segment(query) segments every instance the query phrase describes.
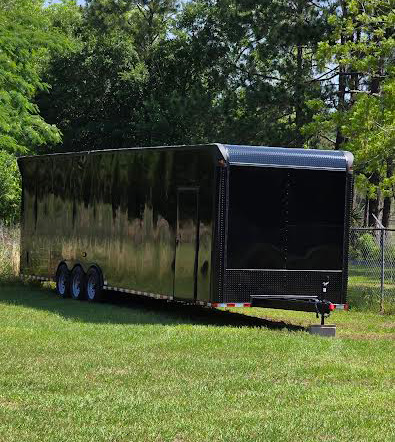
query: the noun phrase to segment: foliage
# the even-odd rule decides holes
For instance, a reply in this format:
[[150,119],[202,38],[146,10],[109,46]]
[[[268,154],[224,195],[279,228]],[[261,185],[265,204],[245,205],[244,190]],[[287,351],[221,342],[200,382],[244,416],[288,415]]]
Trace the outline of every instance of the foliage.
[[20,193],[20,180],[15,158],[11,154],[16,155],[39,152],[61,141],[61,134],[56,126],[45,121],[35,100],[38,93],[48,94],[50,86],[43,78],[52,54],[64,54],[72,48],[72,39],[65,37],[77,24],[76,15],[71,13],[76,7],[73,2],[65,1],[60,5],[56,5],[46,8],[43,0],[3,0],[0,5],[0,174],[0,220],[7,223],[13,223],[19,219]]
[[60,134],[56,127],[46,123],[40,115],[38,107],[34,102],[34,97],[38,91],[48,91],[48,85],[42,79],[41,72],[48,58],[49,48],[59,47],[59,36],[49,28],[49,22],[42,13],[42,0],[4,0],[0,6],[0,64],[0,150],[17,153],[33,151],[35,147],[51,142],[55,143],[60,141]]
[[0,151],[0,220],[7,224],[14,224],[19,220],[21,196],[21,183],[19,171],[15,157],[5,151]]
[[357,236],[351,244],[350,249],[350,259],[370,259],[379,260],[380,252],[380,246],[378,242],[375,238],[371,233],[364,233]]
[[[320,83],[314,81],[313,54],[319,40],[328,30],[325,15],[308,1],[300,0],[292,2],[279,1],[256,3],[249,2],[197,0],[181,5],[174,1],[118,2],[111,0],[91,0],[84,10],[82,24],[78,31],[82,46],[70,57],[55,57],[52,61],[46,79],[53,86],[50,95],[41,97],[39,101],[43,114],[47,120],[58,125],[64,134],[64,149],[69,150],[160,144],[176,144],[214,141],[291,146],[302,145],[305,140],[300,127],[312,118],[312,113],[305,103],[307,99],[321,96]],[[299,19],[295,23],[295,12]]]
[[193,0],[186,2],[174,0],[89,0],[81,7],[73,0],[66,0],[50,5],[42,0],[4,0],[0,6],[0,149],[16,154],[154,145],[188,144],[218,141],[234,143],[351,150],[354,154],[358,188],[378,203],[368,209],[379,216],[379,199],[385,198],[387,223],[390,210],[389,198],[394,195],[394,134],[395,112],[394,27],[394,0],[346,0],[338,1],[280,0],[255,2],[248,0]]
[[[359,188],[366,189],[372,197],[376,196],[378,189],[381,189],[384,195],[394,197],[395,176],[393,166],[395,155],[395,79],[391,79],[384,82],[381,93],[379,97],[363,94],[358,98],[353,106],[344,117],[343,130],[348,139],[345,148],[351,150],[355,155],[356,169],[360,176],[358,180]],[[368,178],[376,172],[381,180],[377,183],[372,183]]]
[[339,79],[335,111],[321,99],[311,100],[309,104],[317,113],[312,122],[304,126],[305,134],[317,134],[332,138],[333,145],[352,151],[355,156],[355,169],[359,176],[357,182],[359,188],[367,191],[370,198],[376,198],[379,188],[383,196],[393,196],[395,140],[395,73],[394,66],[395,42],[394,33],[395,17],[394,0],[345,0],[341,5],[341,11],[331,16],[329,20],[334,29],[331,36],[319,44],[317,55],[322,72],[331,66],[329,80],[333,80],[333,72]]

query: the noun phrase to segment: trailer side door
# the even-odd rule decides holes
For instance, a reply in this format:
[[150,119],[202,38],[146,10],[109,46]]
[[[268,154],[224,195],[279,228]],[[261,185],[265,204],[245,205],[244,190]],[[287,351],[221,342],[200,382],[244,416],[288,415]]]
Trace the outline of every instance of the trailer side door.
[[177,197],[177,222],[176,245],[175,268],[174,293],[174,298],[196,300],[197,292],[197,271],[199,244],[198,240],[199,234],[199,226],[198,199],[199,195],[198,188],[188,187],[178,188]]

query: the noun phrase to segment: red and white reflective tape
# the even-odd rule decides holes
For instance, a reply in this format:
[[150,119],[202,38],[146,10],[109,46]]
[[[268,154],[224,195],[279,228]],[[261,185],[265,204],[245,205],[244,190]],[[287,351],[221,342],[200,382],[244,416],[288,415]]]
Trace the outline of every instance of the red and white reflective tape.
[[216,308],[222,308],[237,307],[241,308],[246,307],[251,307],[251,303],[207,303],[207,307],[208,306]]
[[334,309],[339,310],[344,310],[348,311],[349,309],[349,305],[347,304],[332,304],[334,307]]

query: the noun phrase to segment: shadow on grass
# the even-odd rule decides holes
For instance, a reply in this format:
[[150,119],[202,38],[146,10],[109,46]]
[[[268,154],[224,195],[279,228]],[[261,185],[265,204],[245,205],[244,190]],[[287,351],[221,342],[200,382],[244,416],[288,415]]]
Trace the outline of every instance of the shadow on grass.
[[0,303],[19,305],[29,308],[50,312],[71,320],[88,323],[135,324],[159,324],[166,325],[187,324],[236,327],[260,327],[272,329],[286,329],[290,331],[305,331],[304,327],[279,321],[272,321],[232,312],[174,302],[170,302],[114,292],[107,292],[105,302],[95,304],[75,301],[69,298],[65,299],[58,298],[53,290],[32,285],[14,284],[10,285],[0,285]]

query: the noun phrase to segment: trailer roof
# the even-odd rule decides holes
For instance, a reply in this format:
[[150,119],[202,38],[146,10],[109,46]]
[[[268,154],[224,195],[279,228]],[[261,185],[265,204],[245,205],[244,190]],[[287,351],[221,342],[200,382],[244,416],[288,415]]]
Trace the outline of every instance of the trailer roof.
[[216,143],[201,145],[190,145],[139,147],[73,152],[58,153],[34,156],[27,156],[19,157],[19,160],[24,159],[33,159],[43,157],[51,157],[69,155],[94,154],[109,152],[113,152],[164,149],[186,149],[191,148],[214,149],[218,149],[225,160],[231,165],[278,167],[300,168],[344,171],[352,169],[353,157],[351,153],[344,151],[324,150],[260,146],[238,145],[232,145]]
[[303,149],[299,148],[286,148],[258,146],[234,145],[223,145],[226,155],[228,163],[232,165],[243,165],[277,167],[304,168],[312,169],[339,170],[343,171],[352,169],[353,157],[351,153],[343,151]]

